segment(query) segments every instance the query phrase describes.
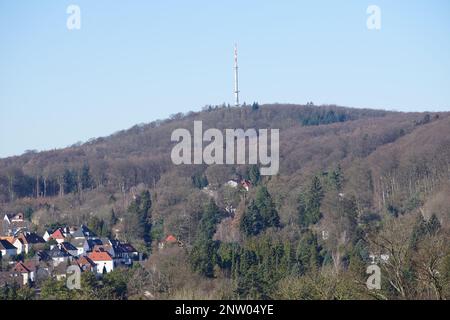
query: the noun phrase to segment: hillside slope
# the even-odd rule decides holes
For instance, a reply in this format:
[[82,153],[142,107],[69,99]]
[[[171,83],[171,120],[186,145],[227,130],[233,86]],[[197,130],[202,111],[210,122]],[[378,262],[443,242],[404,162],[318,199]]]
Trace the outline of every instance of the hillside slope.
[[[259,251],[269,236],[271,243],[302,248],[316,243],[317,265],[337,271],[349,269],[350,257],[357,251],[362,262],[367,258],[368,251],[373,249],[369,240],[386,231],[386,225],[392,219],[406,225],[405,237],[413,227],[415,217],[436,218],[445,230],[450,226],[450,201],[447,195],[450,188],[450,113],[406,113],[324,106],[274,105],[254,105],[241,108],[209,107],[201,112],[175,115],[170,119],[137,126],[105,138],[99,138],[78,146],[63,149],[24,155],[0,160],[0,212],[25,211],[40,231],[52,223],[82,224],[88,221],[93,229],[100,221],[105,232],[132,242],[138,247],[153,252],[150,262],[161,268],[159,262],[182,254],[176,250],[164,256],[157,250],[157,244],[170,234],[174,234],[183,245],[190,259],[182,260],[205,277],[216,277],[226,282],[236,276],[234,269],[223,260],[230,247],[236,245],[242,250],[252,250],[261,260],[256,264],[260,267],[266,256]],[[254,166],[240,166],[173,165],[169,156],[174,144],[170,139],[172,131],[178,128],[193,129],[193,120],[202,120],[204,129],[267,128],[280,128],[280,172],[277,176],[261,177]],[[151,247],[135,234],[139,224],[130,207],[144,190],[149,190],[152,198],[151,219]],[[262,201],[265,197],[279,221],[252,235],[245,226],[253,207]],[[282,284],[285,274],[270,275],[270,287],[265,288],[256,297],[284,297],[274,288]],[[251,190],[233,189],[225,184],[230,179],[246,179],[252,182]],[[200,252],[213,252],[216,265],[199,267]],[[205,226],[210,209],[205,209],[211,198],[218,207],[218,216]],[[212,245],[215,249],[199,247],[199,239]],[[251,297],[250,293],[246,291],[238,297]],[[188,285],[179,279],[178,288]],[[221,270],[219,275],[211,271],[213,267]],[[218,279],[215,288],[222,288]],[[292,272],[302,275],[306,270]],[[257,211],[252,218],[258,219]]]

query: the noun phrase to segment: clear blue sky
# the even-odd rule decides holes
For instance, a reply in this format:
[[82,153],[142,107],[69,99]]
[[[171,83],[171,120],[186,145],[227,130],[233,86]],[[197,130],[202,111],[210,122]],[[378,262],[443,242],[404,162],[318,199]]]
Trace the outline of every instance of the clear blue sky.
[[[450,0],[398,0],[394,1],[372,0],[267,1],[263,0],[229,1],[158,1],[46,0],[34,1],[0,0],[0,157],[19,154],[28,149],[44,150],[62,147],[94,137],[104,136],[136,124],[164,118],[175,113],[201,109],[204,105],[233,102],[233,44],[239,43],[242,100],[247,102],[332,103],[349,106],[392,109],[405,111],[450,110]],[[66,7],[75,3],[81,7],[81,31],[69,31],[66,27]],[[378,31],[368,31],[366,8],[372,4],[379,5],[382,15],[382,28]]]

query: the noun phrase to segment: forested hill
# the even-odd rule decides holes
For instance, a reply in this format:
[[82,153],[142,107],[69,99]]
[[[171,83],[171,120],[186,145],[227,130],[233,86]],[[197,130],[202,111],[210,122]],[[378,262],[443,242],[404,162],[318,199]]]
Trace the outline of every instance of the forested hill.
[[[340,272],[352,273],[352,277],[365,277],[365,270],[353,269],[367,262],[369,252],[382,252],[381,241],[368,241],[383,234],[382,239],[400,240],[411,246],[403,250],[418,250],[419,235],[426,221],[438,221],[439,228],[448,229],[450,222],[450,113],[408,113],[329,106],[299,105],[253,105],[243,107],[206,107],[203,111],[173,115],[170,119],[137,126],[110,136],[60,150],[32,153],[0,160],[0,213],[22,211],[41,229],[53,223],[79,224],[89,221],[90,227],[98,232],[123,238],[152,254],[150,260],[163,272],[172,272],[172,289],[155,293],[157,297],[169,297],[176,290],[200,290],[202,296],[217,298],[227,297],[286,298],[298,297],[299,292],[315,292],[304,275],[321,270],[334,270],[325,281],[343,281],[352,293],[347,297],[363,297],[358,288],[350,290],[355,280],[332,278]],[[176,128],[193,129],[193,120],[203,120],[203,129],[280,128],[280,170],[277,176],[261,177],[256,166],[239,166],[173,165],[169,156],[172,148],[171,135]],[[183,244],[183,248],[161,257],[156,244],[172,233]],[[420,285],[405,279],[392,279],[401,283],[382,294],[390,297],[405,297],[407,290]],[[136,215],[140,193],[150,191],[152,204],[145,222]],[[249,191],[231,188],[225,184],[231,179],[248,179],[252,184]],[[192,272],[181,275],[169,267],[168,259],[175,259],[178,265],[186,264]],[[284,263],[282,268],[275,268],[271,256]],[[387,274],[395,274],[394,270],[387,270]],[[256,274],[265,279],[253,279]],[[165,260],[164,267],[157,264]],[[414,268],[402,265],[397,268]]]
[[[317,125],[345,122],[352,120],[377,118],[395,114],[383,111],[329,107],[302,106],[292,105],[268,105],[259,107],[255,105],[241,108],[207,107],[201,112],[192,112],[188,114],[176,114],[169,119],[136,126],[130,129],[122,131],[105,138],[92,139],[87,143],[58,150],[37,153],[30,152],[19,157],[0,159],[0,180],[2,189],[0,189],[0,201],[11,200],[14,196],[18,197],[31,196],[36,193],[36,185],[32,186],[29,180],[39,178],[42,184],[46,183],[45,194],[50,195],[64,191],[58,184],[67,170],[79,170],[85,164],[89,164],[95,185],[115,184],[122,183],[126,189],[141,182],[150,184],[170,167],[169,155],[173,144],[170,139],[172,131],[181,127],[192,129],[194,120],[203,120],[204,129],[211,127],[222,129],[229,128],[280,128],[283,134],[285,130],[295,130]],[[8,196],[6,179],[14,177],[15,191],[10,188]],[[410,119],[421,118],[418,114]]]
[[[48,196],[61,195],[75,190],[78,186],[70,187],[64,177],[68,178],[71,172],[73,180],[80,180],[84,167],[88,166],[91,177],[90,188],[109,186],[128,189],[139,184],[154,185],[164,173],[176,169],[171,165],[170,152],[174,144],[170,139],[171,133],[177,128],[187,128],[192,131],[194,120],[202,120],[204,129],[211,128],[225,129],[230,128],[279,128],[281,132],[281,175],[296,172],[300,169],[317,170],[325,169],[340,162],[351,161],[358,158],[364,159],[380,146],[391,143],[436,120],[446,121],[447,113],[436,114],[402,113],[363,109],[355,109],[331,106],[267,105],[262,106],[255,105],[241,108],[206,107],[204,111],[173,115],[170,119],[142,125],[138,125],[105,138],[92,139],[87,143],[62,149],[37,153],[30,152],[18,157],[0,159],[0,203],[23,197],[32,197],[38,194]],[[435,134],[445,139],[445,132]],[[427,130],[434,130],[434,126],[430,124]],[[437,144],[439,140],[431,143]]]

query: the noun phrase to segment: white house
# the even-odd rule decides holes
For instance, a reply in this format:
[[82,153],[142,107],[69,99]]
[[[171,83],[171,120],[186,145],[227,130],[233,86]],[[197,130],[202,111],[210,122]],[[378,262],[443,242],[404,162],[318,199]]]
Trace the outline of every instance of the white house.
[[227,183],[227,185],[233,188],[237,188],[239,184],[237,181],[233,180],[229,180]]
[[22,262],[18,262],[14,268],[13,271],[16,275],[21,275],[23,280],[23,285],[27,285],[29,281],[34,282],[35,278],[35,275],[36,267],[34,264],[30,263],[26,264]]
[[96,265],[96,273],[99,274],[103,274],[104,272],[108,273],[114,270],[114,264],[113,259],[109,253],[104,251],[94,251],[96,252],[91,252],[88,256],[89,259],[93,261]]
[[23,253],[28,254],[29,251],[34,245],[43,244],[45,243],[45,240],[41,237],[35,233],[28,232],[24,232],[19,235],[18,235],[14,241],[13,245],[17,248],[17,254],[19,254]]
[[48,254],[51,258],[53,262],[53,266],[55,267],[62,263],[66,263],[71,260],[71,255],[66,252],[60,249],[60,248],[56,246],[48,252]]
[[60,244],[65,241],[65,237],[66,238],[62,229],[57,229],[56,231],[51,234],[49,239],[53,239],[59,244]]
[[74,239],[70,242],[76,249],[77,247],[77,256],[81,256],[87,253],[90,249],[90,247],[88,242],[89,241],[84,238],[79,238],[81,239]]
[[63,243],[59,244],[59,248],[63,251],[64,251],[70,255],[75,257],[78,256],[78,248],[77,248],[72,244],[69,242],[61,242]]
[[17,254],[21,254],[24,253],[28,251],[28,245],[24,244],[21,239],[16,238],[13,244],[16,249],[17,247]]
[[6,240],[0,240],[0,251],[2,255],[2,257],[9,257],[17,255],[17,248],[8,241]]
[[49,230],[46,230],[43,236],[43,239],[47,242],[48,242],[51,236],[52,233],[54,233]]

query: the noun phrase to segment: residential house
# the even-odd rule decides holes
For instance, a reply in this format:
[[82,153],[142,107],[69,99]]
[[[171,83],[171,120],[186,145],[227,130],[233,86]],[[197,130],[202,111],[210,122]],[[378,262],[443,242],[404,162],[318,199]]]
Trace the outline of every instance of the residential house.
[[96,265],[89,257],[85,256],[81,256],[81,257],[75,259],[74,263],[75,263],[79,266],[82,271],[87,271],[92,272],[96,271]]
[[31,248],[35,247],[37,245],[46,243],[45,242],[45,240],[40,236],[33,232],[34,233],[28,232],[21,232],[16,238],[13,244],[17,249],[17,254],[28,254]]
[[46,241],[44,242],[48,242],[50,240],[51,236],[54,231],[54,230],[47,229],[44,234],[43,237],[43,239]]
[[36,269],[36,265],[33,261],[29,261],[25,263],[23,262],[18,262],[13,269],[13,274],[20,274],[22,277],[22,284],[26,286],[29,282],[33,282],[35,281]]
[[72,235],[73,238],[75,239],[79,239],[84,238],[89,240],[90,239],[96,239],[97,237],[98,236],[87,227],[85,225],[81,225]]
[[13,236],[17,234],[19,232],[24,230],[28,230],[29,226],[28,222],[24,220],[24,216],[23,213],[19,213],[15,215],[11,215],[5,214],[3,220],[1,221],[0,236]]
[[95,245],[92,250],[93,251],[103,251],[107,252],[114,258],[116,256],[114,248],[111,244],[106,243],[106,244],[99,245]]
[[2,257],[11,257],[17,255],[17,248],[7,240],[0,240],[0,250]]
[[128,265],[132,264],[132,261],[137,259],[139,255],[139,253],[132,245],[128,243],[123,243],[125,244],[121,244],[122,254],[122,260],[124,264]]
[[52,260],[53,262],[53,266],[59,266],[57,265],[64,263],[68,263],[71,259],[71,255],[66,252],[62,250],[57,246],[56,246],[48,252],[48,254]]
[[73,245],[69,242],[63,242],[59,244],[59,248],[72,256],[78,256],[78,249]]
[[178,242],[177,238],[173,235],[168,235],[164,240],[164,241],[159,243],[158,246],[158,247],[161,251],[163,249],[168,245],[173,245],[178,243]]
[[109,272],[113,271],[114,267],[114,264],[113,259],[109,253],[104,251],[95,251],[90,253],[89,252],[88,258],[96,264],[96,268],[95,270],[97,274],[109,273]]
[[53,239],[54,240],[59,244],[65,241],[65,237],[66,238],[62,229],[60,228],[56,229],[51,235],[49,239]]
[[88,242],[89,241],[84,238],[79,238],[75,239],[71,239],[73,240],[70,242],[77,250],[77,256],[80,256],[86,254],[90,249]]
[[177,243],[177,239],[174,235],[170,235],[166,237],[165,242],[169,244],[173,244]]
[[100,239],[89,239],[87,240],[88,248],[89,248],[88,251],[93,251],[94,247],[97,245],[101,245],[103,244]]
[[233,180],[229,180],[226,184],[231,187],[233,188],[237,188],[239,184],[237,181]]
[[122,243],[118,240],[110,240],[115,254],[115,262],[120,263],[128,265],[132,264],[132,261],[138,259],[139,255],[139,252],[130,244],[126,243]]
[[41,250],[36,253],[36,258],[38,262],[46,262],[52,260],[50,256],[47,251]]

